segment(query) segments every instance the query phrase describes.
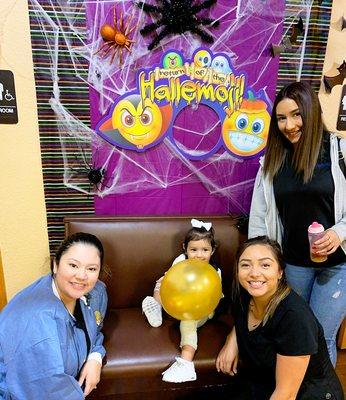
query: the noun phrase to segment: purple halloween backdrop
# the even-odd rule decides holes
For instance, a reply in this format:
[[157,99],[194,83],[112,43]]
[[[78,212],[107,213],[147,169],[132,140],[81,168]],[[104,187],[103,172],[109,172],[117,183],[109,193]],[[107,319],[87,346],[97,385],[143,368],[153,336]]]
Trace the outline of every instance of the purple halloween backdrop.
[[[160,143],[142,152],[134,151],[111,145],[102,139],[95,141],[93,152],[95,163],[105,166],[105,173],[103,197],[95,197],[95,213],[104,215],[219,214],[248,211],[254,178],[258,167],[258,157],[242,159],[234,156],[221,147],[207,159],[195,160],[201,152],[207,153],[219,140],[221,133],[221,123],[215,111],[206,105],[193,103],[179,112],[173,122],[172,133],[175,145],[166,136]],[[149,70],[160,63],[164,53],[172,49],[182,53],[185,58],[191,59],[197,48],[206,46],[199,37],[190,33],[165,37],[154,50],[148,51],[147,47],[156,35],[144,37],[139,32],[145,25],[155,21],[130,1],[108,2],[99,1],[86,3],[90,38],[95,53],[103,44],[99,29],[105,22],[113,26],[115,9],[117,25],[123,18],[123,25],[135,28],[129,36],[134,42],[131,46],[131,53],[122,49],[123,64],[120,66],[120,52],[115,53],[112,63],[113,48],[105,58],[99,53],[94,55],[89,69],[91,122],[93,130],[119,98],[137,90],[137,74],[143,69]],[[214,39],[214,43],[207,47],[212,54],[221,53],[226,54],[238,74],[245,74],[248,86],[257,93],[261,93],[269,105],[274,98],[278,65],[278,58],[272,58],[270,54],[271,44],[280,42],[285,1],[269,0],[250,0],[246,1],[218,0],[217,4],[210,9],[203,10],[197,15],[219,20],[218,28],[203,27]],[[162,2],[151,0],[147,3],[162,6]]]

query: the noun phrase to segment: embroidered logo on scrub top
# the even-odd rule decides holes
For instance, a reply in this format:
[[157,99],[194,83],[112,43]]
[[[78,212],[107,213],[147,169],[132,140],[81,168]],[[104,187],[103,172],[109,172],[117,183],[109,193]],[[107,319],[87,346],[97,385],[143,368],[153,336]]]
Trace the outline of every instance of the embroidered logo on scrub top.
[[96,310],[97,311],[94,311],[95,318],[97,325],[100,325],[102,322],[103,321],[103,317],[100,311]]

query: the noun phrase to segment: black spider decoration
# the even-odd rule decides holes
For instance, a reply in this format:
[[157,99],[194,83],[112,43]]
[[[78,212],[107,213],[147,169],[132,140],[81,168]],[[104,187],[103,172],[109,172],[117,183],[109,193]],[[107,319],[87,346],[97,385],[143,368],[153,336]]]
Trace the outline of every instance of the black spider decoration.
[[82,165],[80,165],[79,160],[75,154],[75,159],[79,166],[68,167],[72,172],[76,173],[77,177],[80,176],[80,178],[86,177],[89,183],[88,193],[91,194],[91,190],[93,185],[98,192],[104,187],[109,187],[105,184],[105,180],[109,178],[106,177],[106,172],[105,168],[100,167],[96,167],[95,163],[90,164],[87,160],[87,156],[82,148],[81,149],[82,161]]
[[102,168],[92,168],[88,167],[90,168],[88,173],[87,175],[88,179],[92,184],[97,185],[101,182],[104,176],[105,172],[106,171]]
[[182,34],[188,31],[199,36],[204,41],[208,43],[214,43],[214,38],[199,26],[206,26],[217,27],[220,22],[209,18],[200,17],[196,15],[202,10],[210,8],[214,4],[216,3],[216,0],[205,0],[198,4],[194,4],[196,0],[157,0],[162,6],[147,4],[141,1],[136,4],[146,13],[159,15],[156,22],[147,25],[139,31],[144,37],[158,28],[163,27],[163,28],[160,32],[148,46],[148,50],[151,50],[157,46],[163,38],[171,34]]

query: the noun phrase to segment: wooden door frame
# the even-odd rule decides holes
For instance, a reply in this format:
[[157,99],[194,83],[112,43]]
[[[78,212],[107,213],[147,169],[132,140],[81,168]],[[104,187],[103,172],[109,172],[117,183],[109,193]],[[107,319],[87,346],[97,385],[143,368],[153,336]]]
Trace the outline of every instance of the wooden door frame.
[[1,248],[0,251],[0,311],[1,311],[3,307],[7,304],[7,300],[5,283],[3,271],[3,268],[1,254]]

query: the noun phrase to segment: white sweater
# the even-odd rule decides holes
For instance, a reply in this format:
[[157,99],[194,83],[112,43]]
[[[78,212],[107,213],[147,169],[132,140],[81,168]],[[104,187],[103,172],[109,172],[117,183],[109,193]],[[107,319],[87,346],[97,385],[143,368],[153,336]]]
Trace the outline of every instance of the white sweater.
[[[275,200],[273,185],[269,180],[268,177],[264,177],[263,170],[264,157],[260,158],[260,168],[256,177],[253,194],[250,212],[249,227],[249,238],[266,235],[270,238],[282,243],[283,227],[280,219]],[[337,135],[331,134],[330,142],[331,170],[335,188],[334,197],[335,221],[335,225],[329,228],[335,231],[341,240],[341,246],[346,254],[346,179],[341,170],[339,165],[338,144]],[[346,139],[340,139],[340,146],[343,156],[346,165]]]

